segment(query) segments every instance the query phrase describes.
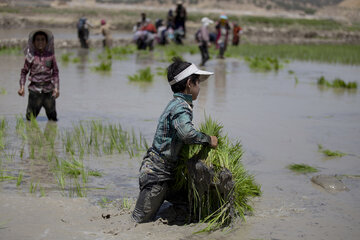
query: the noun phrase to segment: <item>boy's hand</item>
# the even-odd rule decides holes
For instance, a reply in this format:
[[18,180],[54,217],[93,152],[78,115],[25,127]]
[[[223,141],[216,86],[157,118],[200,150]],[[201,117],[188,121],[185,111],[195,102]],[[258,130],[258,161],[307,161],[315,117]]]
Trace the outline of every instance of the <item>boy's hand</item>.
[[57,88],[56,87],[53,91],[53,92],[52,96],[56,98],[58,98],[60,94]]
[[19,96],[24,96],[25,95],[24,86],[21,86],[19,90],[18,91]]
[[210,136],[211,140],[210,146],[213,148],[216,148],[218,144],[218,138],[215,136]]

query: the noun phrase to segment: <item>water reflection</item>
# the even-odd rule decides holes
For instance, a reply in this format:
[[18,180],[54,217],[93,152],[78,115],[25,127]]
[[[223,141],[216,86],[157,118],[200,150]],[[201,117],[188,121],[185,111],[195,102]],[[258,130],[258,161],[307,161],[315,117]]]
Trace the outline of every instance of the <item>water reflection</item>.
[[57,134],[58,128],[57,123],[52,121],[48,121],[43,132],[41,129],[37,122],[38,121],[29,121],[25,123],[25,130],[26,136],[23,142],[23,150],[24,148],[24,141],[27,142],[28,150],[28,157],[23,160],[23,168],[28,176],[29,176],[32,183],[38,183],[42,185],[46,185],[49,184],[49,180],[54,179],[53,174],[52,167],[53,161],[58,154],[57,148],[55,148],[55,142]]
[[155,61],[153,52],[143,51],[137,51],[135,55],[135,63],[139,65],[146,65],[151,64]]
[[77,56],[79,59],[79,64],[77,64],[77,68],[79,73],[82,74],[86,73],[85,72],[86,67],[87,69],[87,64],[89,60],[89,50],[87,49],[83,49],[81,48],[77,50]]
[[225,102],[226,92],[226,63],[225,61],[220,59],[217,63],[214,70],[215,72],[215,86],[214,91],[216,91],[214,95],[215,97],[215,102],[218,103],[223,103]]
[[323,93],[327,92],[332,91],[332,93],[336,96],[341,97],[339,96],[344,96],[345,94],[355,96],[357,93],[357,89],[338,88],[334,88],[321,85],[316,84],[319,91]]

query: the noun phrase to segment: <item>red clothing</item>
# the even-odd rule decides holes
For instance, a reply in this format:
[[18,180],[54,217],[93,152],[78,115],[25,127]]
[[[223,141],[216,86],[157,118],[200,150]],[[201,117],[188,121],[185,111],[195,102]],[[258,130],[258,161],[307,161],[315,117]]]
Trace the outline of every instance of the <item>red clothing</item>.
[[240,39],[240,33],[242,29],[240,26],[236,25],[235,25],[233,29],[233,37],[232,42],[235,46],[236,45],[239,43]]
[[156,33],[157,31],[155,27],[152,23],[148,23],[148,24],[142,27],[141,30],[143,31],[147,31],[152,33]]

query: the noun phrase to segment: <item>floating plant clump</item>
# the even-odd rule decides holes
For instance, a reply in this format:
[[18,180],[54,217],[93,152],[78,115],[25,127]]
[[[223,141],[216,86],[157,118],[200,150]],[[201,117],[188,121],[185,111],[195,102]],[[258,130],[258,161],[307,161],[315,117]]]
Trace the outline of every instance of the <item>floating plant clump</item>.
[[333,151],[328,149],[324,149],[322,145],[320,144],[318,144],[318,148],[319,152],[321,152],[325,155],[329,157],[342,157],[346,155],[348,154],[338,151]]
[[287,168],[297,173],[309,173],[318,172],[318,169],[315,168],[305,164],[290,164],[292,165],[288,165]]
[[346,83],[346,82],[339,78],[334,79],[332,82],[330,82],[327,80],[326,80],[324,76],[320,76],[322,77],[318,78],[317,84],[321,86],[331,87],[336,88],[342,88],[353,89],[357,89],[357,82],[350,82]]
[[245,57],[245,61],[248,62],[250,68],[257,71],[273,71],[271,70],[278,71],[281,67],[282,69],[282,66],[279,61],[278,58],[272,57],[265,57],[267,58],[259,57]]
[[152,82],[154,78],[154,76],[151,72],[151,71],[150,67],[148,67],[144,69],[140,69],[138,74],[130,75],[128,77],[129,81],[132,82]]
[[210,135],[218,136],[218,145],[216,149],[213,149],[208,146],[192,145],[185,145],[181,152],[180,163],[176,171],[176,189],[185,189],[188,193],[191,210],[190,220],[198,221],[208,223],[208,226],[198,232],[211,231],[229,225],[234,218],[238,216],[244,219],[244,214],[253,210],[249,203],[250,198],[261,195],[260,186],[255,181],[253,176],[246,171],[241,162],[243,151],[240,142],[231,142],[228,137],[221,132],[223,126],[208,117],[205,122],[200,127],[200,131]]

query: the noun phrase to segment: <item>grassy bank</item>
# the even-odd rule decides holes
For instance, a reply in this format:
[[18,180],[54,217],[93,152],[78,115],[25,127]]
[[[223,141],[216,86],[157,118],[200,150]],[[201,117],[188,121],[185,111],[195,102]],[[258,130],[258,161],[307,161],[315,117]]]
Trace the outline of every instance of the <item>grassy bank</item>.
[[330,44],[316,45],[292,45],[288,44],[274,45],[259,45],[245,44],[237,47],[231,46],[228,49],[226,53],[228,57],[257,57],[266,58],[270,57],[275,58],[288,59],[308,61],[315,61],[331,63],[338,63],[356,65],[360,64],[360,45],[334,45]]

